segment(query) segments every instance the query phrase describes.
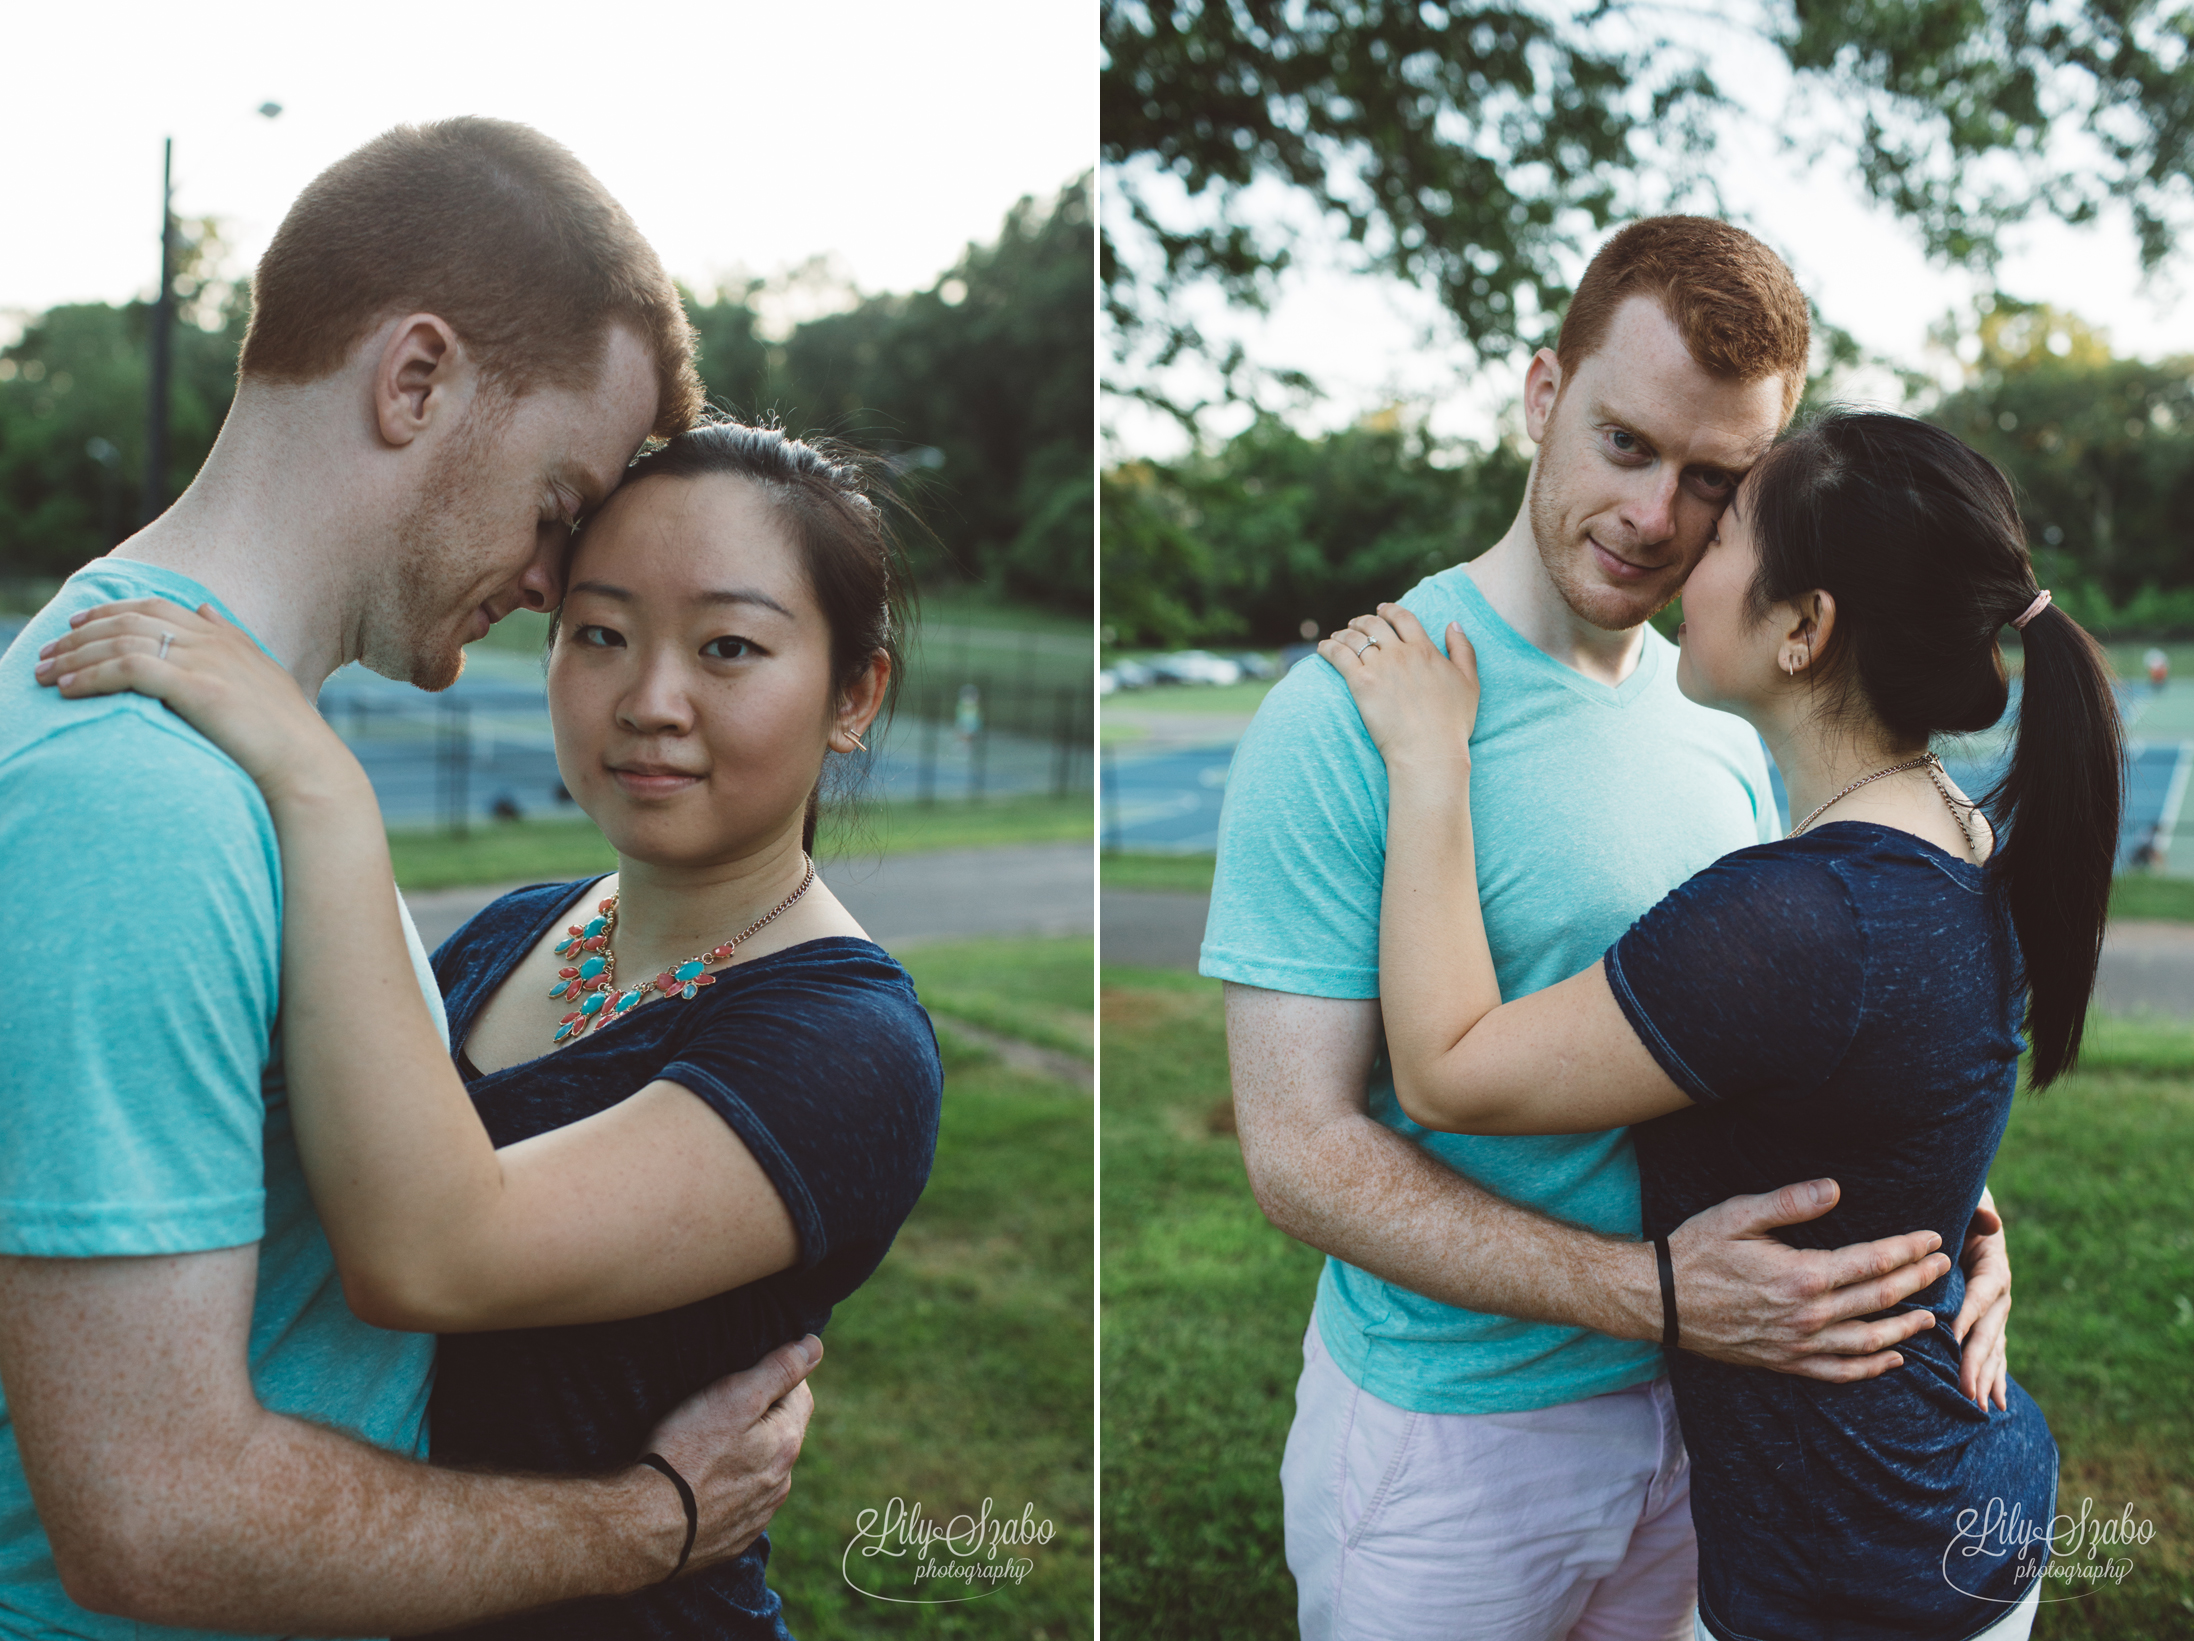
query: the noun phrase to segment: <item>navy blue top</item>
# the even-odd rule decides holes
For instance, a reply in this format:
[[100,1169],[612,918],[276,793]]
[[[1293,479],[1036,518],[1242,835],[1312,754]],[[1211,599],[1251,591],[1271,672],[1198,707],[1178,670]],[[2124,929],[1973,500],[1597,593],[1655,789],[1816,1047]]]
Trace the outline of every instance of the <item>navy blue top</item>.
[[[1609,949],[1604,969],[1617,1000],[1648,1051],[1698,1105],[1634,1128],[1646,1236],[1661,1235],[1722,1200],[1820,1176],[1838,1180],[1842,1196],[1830,1214],[1776,1232],[1787,1245],[1821,1250],[1932,1227],[1955,1258],[2008,1118],[2022,1050],[2016,940],[1990,874],[1902,831],[1853,821],[1730,854],[1674,890]],[[1863,1637],[1961,1641],[1999,1620],[2028,1592],[2047,1550],[1986,1527],[2011,1515],[2045,1533],[2054,1504],[2058,1455],[2038,1407],[2014,1382],[2005,1412],[1979,1410],[1959,1392],[1959,1347],[1949,1331],[1965,1292],[1956,1269],[1894,1310],[1931,1309],[1938,1322],[1898,1346],[1906,1365],[1869,1381],[1841,1386],[1672,1352],[1670,1374],[1692,1467],[1702,1620],[1715,1637],[1815,1641]]]
[[[807,1332],[821,1334],[834,1306],[874,1272],[925,1185],[936,1142],[943,1079],[934,1034],[907,975],[881,948],[860,939],[813,940],[716,971],[717,983],[690,1000],[657,1000],[543,1057],[480,1075],[460,1056],[469,1091],[497,1148],[572,1123],[619,1103],[658,1078],[677,1082],[705,1100],[741,1137],[779,1193],[799,1234],[795,1267],[672,1311],[616,1322],[441,1336],[428,1418],[433,1461],[544,1473],[603,1472],[632,1464],[658,1421],[694,1392]],[[692,1577],[627,1598],[586,1600],[465,1630],[465,1635],[511,1641],[788,1637],[777,1595],[765,1587],[766,1537],[740,1556]],[[565,920],[595,880],[518,890],[485,908],[437,951],[433,963],[459,1050],[485,1002],[545,933]]]

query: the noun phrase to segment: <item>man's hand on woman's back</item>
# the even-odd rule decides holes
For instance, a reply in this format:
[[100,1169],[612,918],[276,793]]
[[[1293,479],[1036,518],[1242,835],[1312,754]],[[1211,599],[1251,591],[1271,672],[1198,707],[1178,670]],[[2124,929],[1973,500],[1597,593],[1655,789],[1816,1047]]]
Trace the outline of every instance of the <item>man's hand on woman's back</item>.
[[1721,1361],[1834,1382],[1869,1379],[1903,1364],[1894,1346],[1935,1324],[1927,1310],[1878,1315],[1939,1280],[1952,1269],[1936,1232],[1922,1231],[1828,1251],[1792,1249],[1771,1234],[1778,1227],[1814,1220],[1834,1206],[1839,1194],[1835,1181],[1814,1179],[1761,1195],[1732,1198],[1687,1220],[1669,1237],[1682,1348]]

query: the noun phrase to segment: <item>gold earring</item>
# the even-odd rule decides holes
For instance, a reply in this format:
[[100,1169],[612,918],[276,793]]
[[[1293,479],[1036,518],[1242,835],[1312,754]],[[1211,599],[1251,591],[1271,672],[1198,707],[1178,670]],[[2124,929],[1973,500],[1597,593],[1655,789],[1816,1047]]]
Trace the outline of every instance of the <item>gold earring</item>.
[[858,734],[848,732],[856,750],[863,752],[868,750],[864,742]]

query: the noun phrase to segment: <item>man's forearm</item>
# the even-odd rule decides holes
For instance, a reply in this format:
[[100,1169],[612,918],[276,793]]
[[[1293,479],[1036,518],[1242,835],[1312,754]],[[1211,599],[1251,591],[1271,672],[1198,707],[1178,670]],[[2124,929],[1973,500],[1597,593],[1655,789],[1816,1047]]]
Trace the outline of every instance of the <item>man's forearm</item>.
[[1662,1310],[1651,1247],[1570,1225],[1501,1198],[1453,1170],[1407,1138],[1359,1112],[1334,1113],[1307,1133],[1258,1135],[1245,1126],[1245,1156],[1258,1201],[1273,1224],[1297,1239],[1395,1285],[1438,1302],[1481,1313],[1586,1327],[1623,1339],[1658,1340]]
[[438,1469],[383,1452],[321,1427],[263,1412],[253,1419],[228,1460],[140,1479],[126,1500],[110,1494],[104,1520],[73,1523],[55,1534],[56,1556],[73,1599],[86,1606],[154,1623],[200,1628],[353,1636],[434,1630],[588,1594],[623,1594],[667,1576],[684,1539],[684,1512],[669,1482],[648,1468],[608,1478],[519,1477]]

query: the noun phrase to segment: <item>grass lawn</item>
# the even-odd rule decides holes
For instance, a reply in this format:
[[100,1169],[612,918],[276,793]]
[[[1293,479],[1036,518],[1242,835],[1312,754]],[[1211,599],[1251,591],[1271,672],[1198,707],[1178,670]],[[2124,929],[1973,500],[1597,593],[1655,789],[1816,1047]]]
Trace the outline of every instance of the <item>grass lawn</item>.
[[1100,855],[1100,879],[1102,888],[1210,894],[1215,866],[1215,855],[1176,855],[1107,851]]
[[[1267,1226],[1249,1194],[1229,1124],[1220,985],[1180,971],[1106,968],[1103,992],[1104,1607],[1107,1624],[1135,1637],[1260,1638],[1291,1633],[1295,1590],[1284,1565],[1278,1467],[1321,1257]],[[2194,1166],[2194,1028],[2162,1021],[2097,1021],[2083,1071],[2039,1097],[2021,1095],[1991,1179],[2010,1226],[2017,1279],[2012,1370],[2046,1412],[2062,1453],[2060,1508],[2091,1496],[2098,1518],[2130,1504],[2156,1527],[2121,1586],[2043,1608],[2035,1636],[2151,1641],[2194,1634],[2194,1232],[2184,1207]]]
[[[982,996],[996,1008],[988,1023],[1002,1031],[1018,1006],[1028,1040],[1051,1041],[1059,1015],[1077,997],[1088,1032],[1091,943],[1033,939],[922,948],[908,966],[944,1021],[946,1088],[937,1160],[924,1197],[877,1274],[836,1312],[825,1334],[827,1357],[812,1379],[818,1404],[788,1502],[772,1526],[771,1580],[801,1641],[834,1641],[890,1635],[1060,1641],[1092,1634],[1091,1104],[1086,1094],[1063,1083],[1017,1071],[950,1036],[946,1000]],[[993,1500],[992,1517],[1020,1517],[1025,1504],[1055,1529],[1048,1542],[1022,1551],[1032,1564],[1023,1582],[980,1586],[992,1593],[951,1605],[891,1605],[850,1589],[840,1569],[863,1510],[885,1510],[895,1497],[940,1526]],[[850,1560],[862,1588],[903,1598],[971,1595],[977,1586],[940,1580],[916,1582],[901,1563]]]
[[[865,805],[843,820],[825,816],[818,851],[819,860],[1014,844],[1086,839],[1094,836],[1093,798],[1083,793],[1065,798],[1027,797],[976,803]],[[433,830],[391,829],[389,839],[397,883],[408,890],[523,881],[556,881],[616,868],[615,855],[588,819],[575,815],[476,825],[463,840]]]
[[1239,714],[1246,718],[1253,714],[1277,681],[1248,679],[1229,685],[1186,685],[1158,686],[1116,693],[1103,699],[1103,714],[1123,713]]
[[2143,875],[2123,875],[2113,881],[2111,915],[2126,918],[2194,922],[2194,880]]
[[[1216,857],[1208,855],[1170,855],[1107,851],[1100,856],[1101,885],[1107,888],[1210,893]],[[2121,876],[2114,881],[2110,914],[2121,918],[2194,922],[2194,880],[2141,875]]]

